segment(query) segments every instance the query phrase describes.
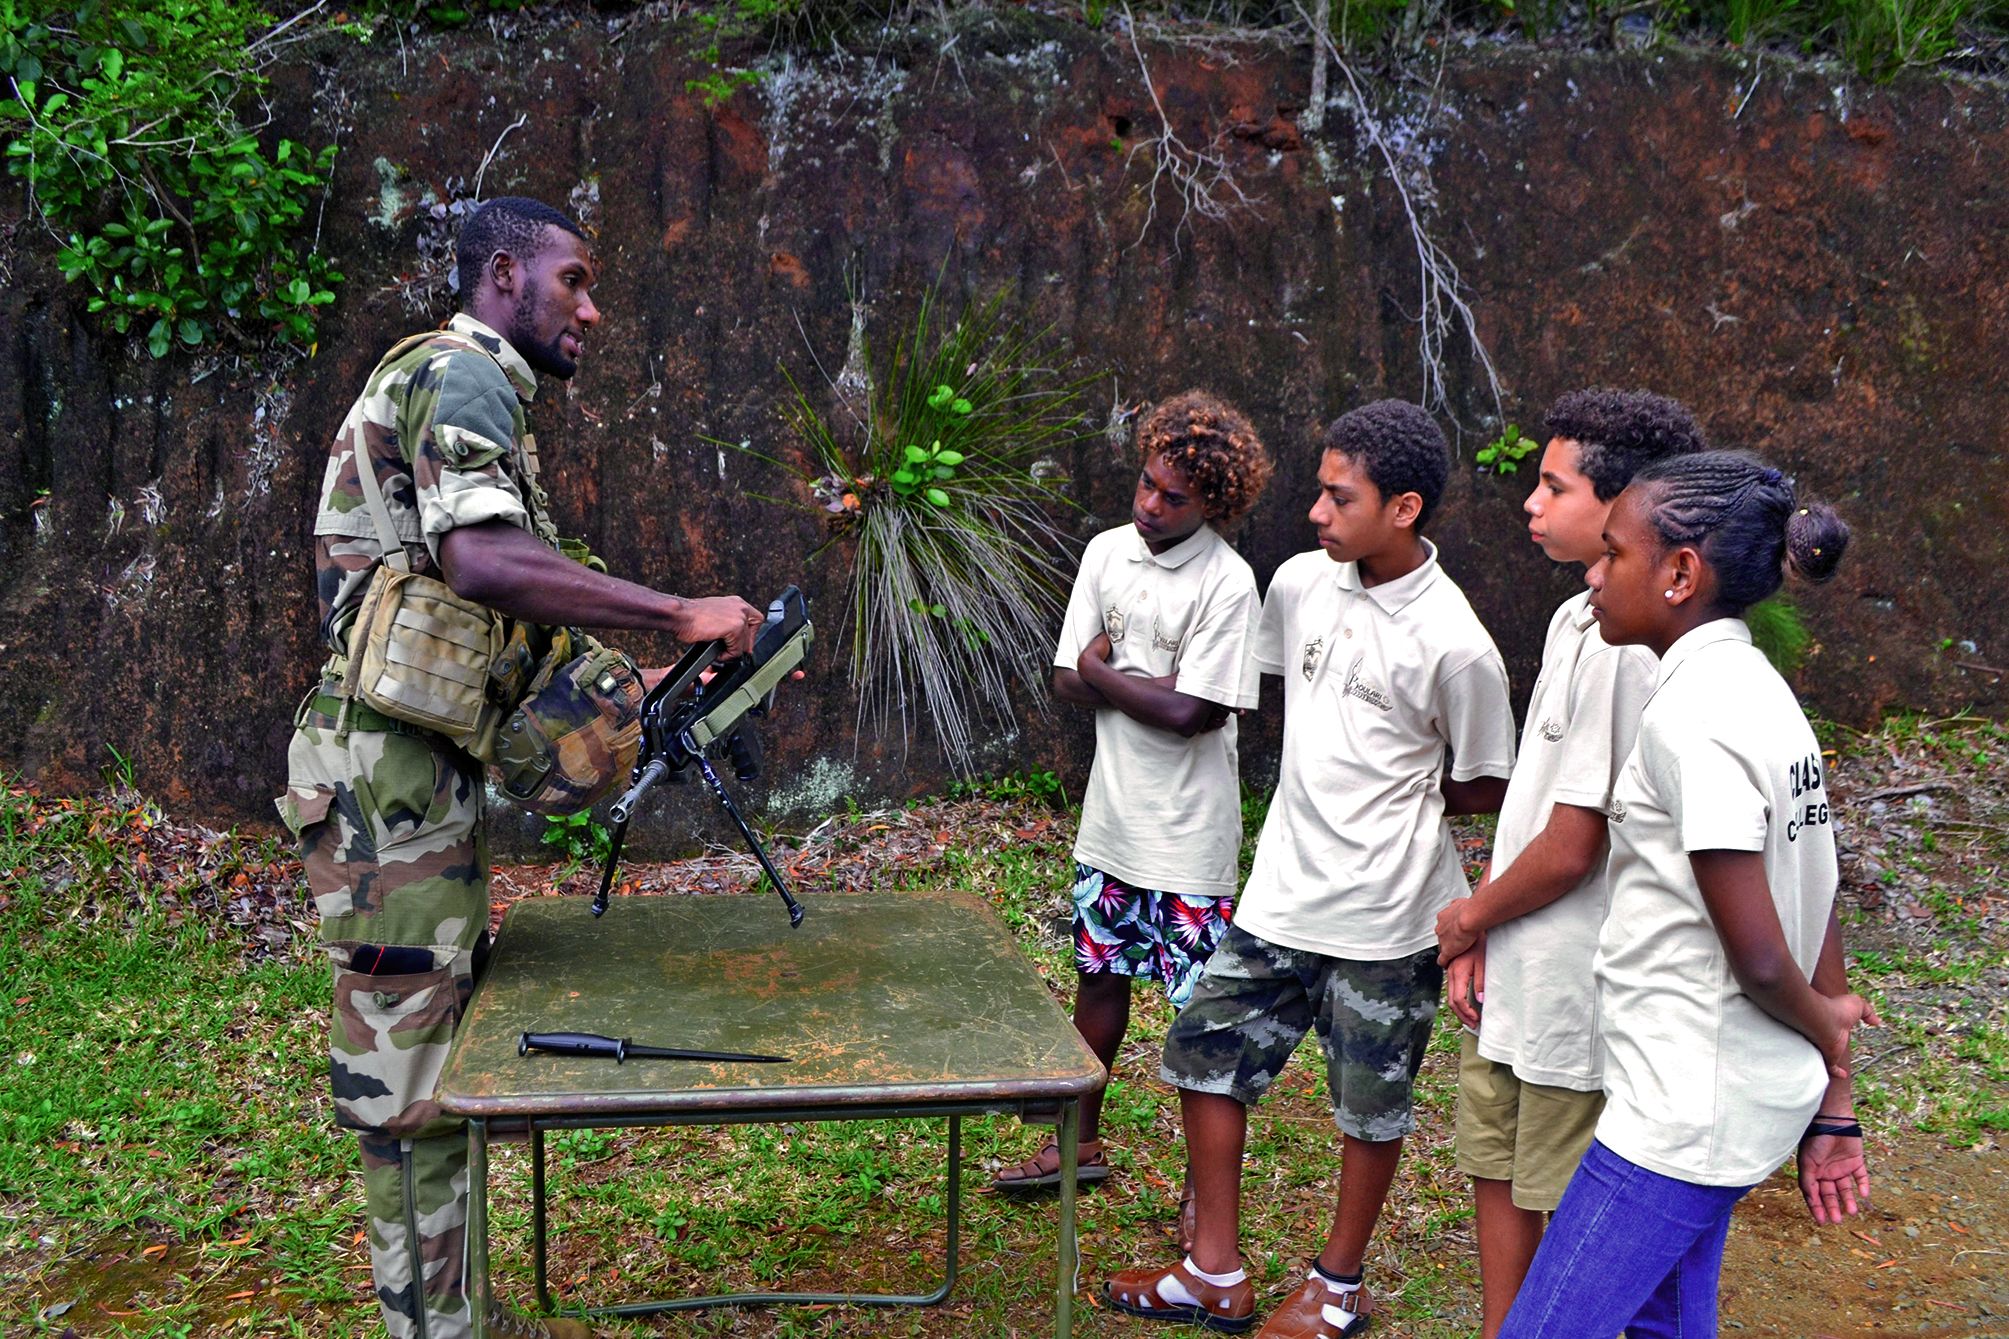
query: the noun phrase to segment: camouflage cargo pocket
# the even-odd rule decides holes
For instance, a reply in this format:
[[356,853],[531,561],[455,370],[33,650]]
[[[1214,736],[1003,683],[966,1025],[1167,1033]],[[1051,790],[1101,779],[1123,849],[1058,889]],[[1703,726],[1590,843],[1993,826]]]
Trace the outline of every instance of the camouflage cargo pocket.
[[463,983],[450,968],[397,976],[372,976],[337,966],[334,975],[334,1005],[330,1044],[330,1075],[337,1122],[341,1127],[398,1138],[418,1138],[445,1132],[459,1121],[441,1114],[434,1092],[461,1014]]

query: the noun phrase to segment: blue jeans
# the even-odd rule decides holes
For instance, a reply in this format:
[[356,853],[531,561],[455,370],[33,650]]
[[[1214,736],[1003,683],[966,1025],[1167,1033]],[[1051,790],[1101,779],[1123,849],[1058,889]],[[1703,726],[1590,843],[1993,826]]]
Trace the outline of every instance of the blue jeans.
[[1622,1331],[1632,1339],[1714,1339],[1717,1333],[1718,1282],[1732,1208],[1752,1188],[1699,1185],[1664,1176],[1633,1164],[1594,1140],[1568,1185],[1501,1332],[1500,1339],[1608,1339]]

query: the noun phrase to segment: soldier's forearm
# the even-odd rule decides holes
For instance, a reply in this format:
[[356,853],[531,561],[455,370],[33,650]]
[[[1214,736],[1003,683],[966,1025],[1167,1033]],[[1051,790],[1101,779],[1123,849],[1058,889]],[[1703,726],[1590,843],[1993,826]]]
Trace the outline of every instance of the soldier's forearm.
[[686,600],[596,572],[552,550],[525,531],[502,520],[451,530],[440,544],[442,575],[456,593],[510,617],[545,624],[671,632],[677,632]]

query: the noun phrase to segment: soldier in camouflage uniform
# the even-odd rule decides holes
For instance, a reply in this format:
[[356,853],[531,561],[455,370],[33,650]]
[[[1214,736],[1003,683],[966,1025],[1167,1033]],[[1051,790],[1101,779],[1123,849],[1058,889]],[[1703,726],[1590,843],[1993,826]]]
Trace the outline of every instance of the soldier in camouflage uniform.
[[[460,596],[527,623],[667,631],[686,643],[722,639],[730,655],[748,650],[763,615],[738,598],[683,599],[604,575],[559,553],[524,416],[540,372],[567,379],[599,314],[589,294],[597,272],[584,236],[568,217],[534,200],[505,198],[487,202],[462,229],[458,260],[463,309],[443,331],[401,342],[374,371],[330,449],[314,534],[323,635],[332,653],[317,687],[299,707],[280,814],[298,838],[334,976],[330,1074],[337,1124],[356,1131],[361,1145],[375,1285],[392,1339],[459,1339],[473,1332],[465,1278],[466,1138],[460,1122],[439,1112],[434,1085],[488,949],[488,873],[481,764],[441,735],[389,718],[344,695],[350,630],[383,553],[357,471],[372,468],[413,571],[443,580]],[[583,1337],[579,1322],[541,1321],[498,1309],[486,1318],[489,1333]]]

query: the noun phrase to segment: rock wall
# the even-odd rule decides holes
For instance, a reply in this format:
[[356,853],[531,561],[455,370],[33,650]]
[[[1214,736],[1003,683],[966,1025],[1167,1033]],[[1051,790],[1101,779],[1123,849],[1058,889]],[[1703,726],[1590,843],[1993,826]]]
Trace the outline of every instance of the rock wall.
[[[290,712],[317,664],[309,526],[328,439],[382,347],[444,314],[437,203],[481,189],[571,201],[596,231],[605,318],[574,381],[541,395],[533,415],[563,530],[584,535],[628,576],[691,593],[806,586],[823,618],[820,670],[769,726],[770,805],[799,812],[938,786],[945,772],[928,740],[856,731],[839,636],[846,575],[841,545],[810,562],[820,521],[751,496],[789,489],[781,473],[706,438],[796,452],[777,420],[784,364],[808,385],[843,362],[857,293],[875,336],[895,334],[937,275],[952,294],[1008,291],[1012,309],[1069,340],[1083,371],[1104,371],[1095,415],[1199,383],[1244,406],[1281,460],[1271,493],[1237,538],[1261,579],[1308,542],[1316,424],[1366,398],[1420,393],[1418,257],[1404,204],[1348,101],[1331,102],[1318,133],[1304,127],[1311,62],[1303,50],[1155,36],[1138,46],[1061,21],[1007,13],[852,54],[770,59],[767,79],[713,109],[692,91],[694,34],[653,20],[576,17],[371,49],[332,40],[280,75],[280,130],[342,147],[322,226],[348,278],[311,360],[147,358],[89,328],[34,225],[16,216],[0,264],[0,764],[58,786],[89,783],[118,750],[152,793],[196,816],[264,822],[281,776]],[[1855,523],[1857,544],[1833,585],[1799,595],[1815,644],[1799,683],[1814,710],[1857,723],[1894,708],[2003,710],[2009,610],[1995,577],[2009,553],[2001,345],[2009,331],[2009,99],[2002,90],[1924,79],[1871,90],[1826,70],[1687,54],[1567,55],[1477,45],[1369,94],[1415,208],[1461,270],[1511,418],[1534,432],[1551,397],[1585,383],[1648,385],[1694,405],[1717,442],[1762,450]],[[1491,478],[1471,464],[1493,409],[1461,334],[1447,344],[1461,459],[1434,534],[1527,692],[1548,610],[1577,584],[1528,545],[1517,509],[1530,477]],[[1078,781],[1089,751],[1085,723],[1028,710],[986,759],[996,770],[1051,766]],[[1082,533],[1125,520],[1134,466],[1113,433],[1072,451]],[[1160,103],[1174,133],[1227,172],[1200,210],[1154,167]],[[658,844],[706,820],[695,797],[651,819]],[[1252,773],[1274,765],[1274,717],[1247,733]]]

